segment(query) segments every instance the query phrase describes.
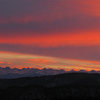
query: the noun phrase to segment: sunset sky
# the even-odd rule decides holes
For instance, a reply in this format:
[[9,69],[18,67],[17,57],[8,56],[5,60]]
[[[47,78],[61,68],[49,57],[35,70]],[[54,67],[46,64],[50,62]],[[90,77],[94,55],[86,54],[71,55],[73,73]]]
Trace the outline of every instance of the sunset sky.
[[16,67],[18,68],[29,67],[42,69],[40,68],[47,68],[62,69],[69,70],[74,69],[81,70],[79,69],[92,70],[100,70],[100,0],[0,0],[0,66],[2,67],[9,66],[12,68]]

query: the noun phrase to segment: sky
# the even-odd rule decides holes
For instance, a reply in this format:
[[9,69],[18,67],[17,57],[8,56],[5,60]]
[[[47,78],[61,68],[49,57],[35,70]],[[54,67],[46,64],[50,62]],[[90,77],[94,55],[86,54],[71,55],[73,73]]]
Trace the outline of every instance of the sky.
[[[65,70],[74,69],[84,69],[89,70],[93,69],[95,70],[99,70],[100,62],[100,0],[0,0],[0,66],[4,67],[5,66],[16,67],[20,68],[25,67],[29,67],[48,68],[67,69]],[[8,58],[5,57],[8,56]]]

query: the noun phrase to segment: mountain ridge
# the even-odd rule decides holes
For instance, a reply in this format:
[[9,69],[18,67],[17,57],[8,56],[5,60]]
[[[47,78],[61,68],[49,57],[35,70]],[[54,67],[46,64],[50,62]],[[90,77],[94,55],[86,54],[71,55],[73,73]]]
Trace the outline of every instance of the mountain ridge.
[[27,77],[29,77],[41,76],[50,75],[54,75],[66,73],[73,73],[74,72],[81,73],[79,72],[84,73],[82,72],[87,73],[100,73],[100,71],[91,70],[91,71],[82,70],[76,71],[72,69],[73,70],[67,71],[66,71],[62,69],[57,69],[45,68],[41,69],[35,68],[24,68],[20,69],[16,68],[5,67],[5,68],[0,67],[0,78],[5,79],[3,78],[8,79],[12,78],[10,79],[14,78]]

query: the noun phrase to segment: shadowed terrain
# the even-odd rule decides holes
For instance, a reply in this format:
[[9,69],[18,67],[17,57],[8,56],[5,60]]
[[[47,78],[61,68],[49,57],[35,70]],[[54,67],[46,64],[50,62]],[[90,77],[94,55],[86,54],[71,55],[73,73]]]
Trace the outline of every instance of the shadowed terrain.
[[12,79],[0,79],[0,96],[1,100],[7,100],[5,99],[16,100],[54,100],[52,99],[59,100],[66,100],[75,99],[75,98],[80,100],[95,100],[95,99],[99,100],[100,98],[100,74],[86,73],[66,73],[64,74],[54,75],[38,77],[32,77]]

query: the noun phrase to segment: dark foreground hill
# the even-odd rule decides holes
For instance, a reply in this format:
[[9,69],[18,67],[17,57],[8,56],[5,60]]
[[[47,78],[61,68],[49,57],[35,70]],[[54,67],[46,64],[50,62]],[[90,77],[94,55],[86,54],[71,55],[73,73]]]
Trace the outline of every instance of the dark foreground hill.
[[12,79],[0,79],[0,100],[34,100],[68,100],[75,99],[80,100],[99,100],[100,98],[100,74],[96,74],[80,73],[69,73],[65,74],[57,75],[47,76],[26,78]]

